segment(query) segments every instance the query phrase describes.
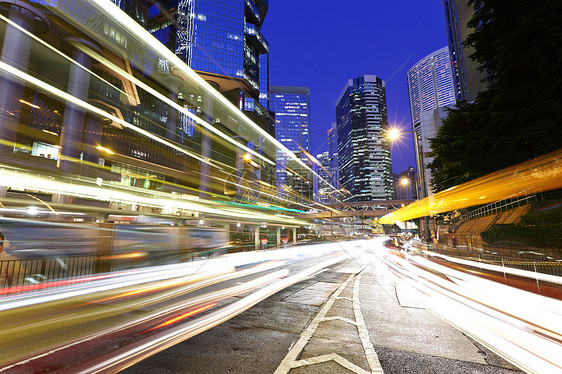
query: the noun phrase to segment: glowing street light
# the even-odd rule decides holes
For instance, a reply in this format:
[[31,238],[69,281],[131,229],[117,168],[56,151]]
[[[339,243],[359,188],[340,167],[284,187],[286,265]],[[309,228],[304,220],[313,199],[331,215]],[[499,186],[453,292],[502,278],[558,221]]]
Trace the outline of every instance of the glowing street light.
[[402,178],[400,181],[400,183],[404,186],[408,185],[410,182],[408,178]]
[[387,135],[388,139],[392,141],[393,140],[398,140],[403,132],[396,128],[391,128],[393,129],[389,129]]

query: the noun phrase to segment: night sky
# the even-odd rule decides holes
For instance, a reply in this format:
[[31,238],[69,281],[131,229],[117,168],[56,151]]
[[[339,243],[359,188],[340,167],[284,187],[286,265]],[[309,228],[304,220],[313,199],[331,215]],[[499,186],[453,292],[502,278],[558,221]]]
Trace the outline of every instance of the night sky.
[[[327,149],[327,130],[335,119],[335,102],[348,79],[362,75],[377,75],[386,81],[387,104],[390,125],[395,124],[410,132],[411,126],[406,79],[407,70],[420,59],[447,44],[442,4],[441,0],[322,0],[269,0],[269,10],[261,31],[270,43],[270,86],[304,86],[310,88],[311,98],[311,153],[315,155]],[[408,138],[392,147],[393,169],[395,173],[415,165],[412,136],[408,133]]]

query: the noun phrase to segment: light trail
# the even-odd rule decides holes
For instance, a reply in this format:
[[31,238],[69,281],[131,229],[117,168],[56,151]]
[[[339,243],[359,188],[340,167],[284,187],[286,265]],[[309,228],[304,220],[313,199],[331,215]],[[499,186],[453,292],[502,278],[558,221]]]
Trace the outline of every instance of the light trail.
[[[190,200],[172,197],[156,191],[138,188],[134,189],[114,185],[100,186],[96,185],[94,181],[77,180],[72,183],[53,179],[47,176],[22,173],[0,168],[0,176],[3,185],[17,189],[27,189],[57,194],[62,194],[104,201],[109,201],[140,205],[162,209],[166,209],[170,206],[179,209],[217,215],[218,216],[239,217],[264,221],[279,222],[295,225],[308,225],[307,221],[293,219],[289,220],[278,215],[250,211],[246,209],[237,209],[224,203],[197,199]],[[212,206],[222,206],[220,209]]]
[[[107,369],[115,364],[129,366],[137,357],[137,342],[143,347],[141,356],[153,354],[167,345],[206,330],[240,313],[266,297],[331,265],[366,251],[358,246],[365,241],[296,247],[268,251],[232,254],[205,261],[135,270],[119,276],[115,279],[99,279],[80,285],[69,286],[54,290],[45,290],[34,294],[11,296],[0,300],[0,330],[4,340],[10,342],[9,349],[0,353],[0,371],[47,369],[56,362],[62,363],[61,370],[92,372],[100,361],[94,352],[98,352],[101,362],[111,360],[103,364]],[[133,341],[112,352],[115,343],[125,338]],[[56,337],[53,348],[42,341]],[[246,294],[241,300],[229,298]],[[88,357],[80,352],[90,352]],[[90,326],[97,326],[94,332]]]
[[531,193],[562,189],[562,149],[549,154],[490,174],[451,188],[424,199],[417,201],[384,216],[379,219],[377,223],[388,224],[451,211],[477,205],[481,205],[501,200],[530,190]]
[[[404,281],[416,289],[423,295],[422,300],[427,307],[442,318],[517,366],[528,372],[535,373],[553,373],[562,371],[562,361],[559,354],[562,348],[562,301],[525,291],[483,278],[473,271],[461,271],[439,264],[415,254],[381,248],[377,255],[382,261],[400,281]],[[494,265],[476,263],[471,261],[455,259],[440,255],[439,258],[459,264],[496,270]],[[498,271],[504,271],[521,276],[527,276],[530,282],[536,282],[536,277],[534,273],[513,269],[504,268]],[[547,276],[545,280],[561,284],[560,280]]]

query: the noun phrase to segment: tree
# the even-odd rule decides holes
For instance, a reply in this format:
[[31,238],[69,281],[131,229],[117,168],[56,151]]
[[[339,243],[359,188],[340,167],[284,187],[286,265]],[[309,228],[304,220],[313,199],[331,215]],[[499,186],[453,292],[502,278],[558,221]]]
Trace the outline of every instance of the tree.
[[450,110],[435,138],[431,140],[432,154],[435,159],[429,166],[432,172],[432,186],[436,192],[480,176],[558,149],[562,147],[562,96],[560,92],[562,85],[562,2],[543,0],[470,0],[476,11],[468,25],[475,29],[463,43],[467,46],[472,46],[475,51],[470,57],[479,63],[486,76],[487,90],[479,93],[474,103],[459,102],[455,109]]

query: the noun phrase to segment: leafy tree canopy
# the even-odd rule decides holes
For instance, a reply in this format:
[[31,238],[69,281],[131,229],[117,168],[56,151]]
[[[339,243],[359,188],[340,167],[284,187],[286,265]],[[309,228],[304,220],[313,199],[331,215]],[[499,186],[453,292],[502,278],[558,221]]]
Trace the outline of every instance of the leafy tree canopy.
[[562,147],[562,1],[538,0],[469,0],[476,11],[468,25],[474,29],[464,42],[466,46],[472,46],[475,51],[470,57],[479,63],[486,76],[487,90],[479,93],[474,103],[459,102],[455,109],[451,110],[435,138],[431,140],[432,154],[435,159],[429,166],[432,172],[432,185],[435,192],[558,149]]

